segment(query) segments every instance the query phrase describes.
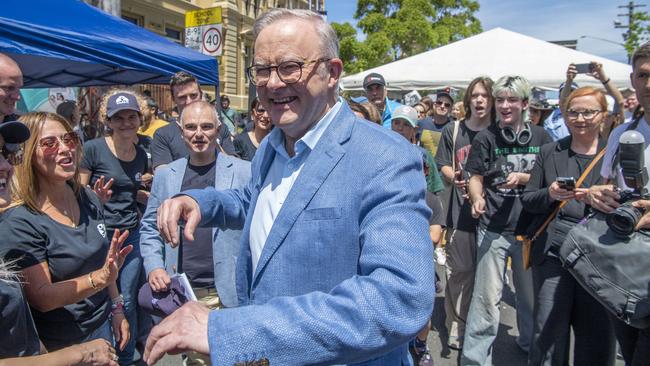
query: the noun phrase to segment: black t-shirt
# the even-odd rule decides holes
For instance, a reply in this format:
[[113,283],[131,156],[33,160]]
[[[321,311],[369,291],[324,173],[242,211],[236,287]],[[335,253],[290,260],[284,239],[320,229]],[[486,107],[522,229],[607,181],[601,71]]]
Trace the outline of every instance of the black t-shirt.
[[248,161],[252,161],[253,158],[257,150],[257,148],[252,142],[247,132],[243,132],[236,136],[233,142],[234,147],[237,154],[241,159]]
[[148,172],[151,172],[152,168],[152,157],[151,152],[153,140],[152,138],[146,135],[142,135],[138,134],[137,137],[138,137],[138,141],[137,145],[143,148],[146,153],[147,157],[147,162]]
[[[193,288],[210,288],[214,287],[214,274],[212,232],[212,228],[206,227],[200,227],[195,230],[194,235],[195,241],[188,241],[184,239],[183,243],[180,247],[181,269],[187,276]],[[214,187],[215,181],[215,175],[216,159],[215,162],[204,166],[194,166],[188,163],[183,180],[181,191],[192,189],[202,189],[208,187]]]
[[108,146],[105,138],[99,138],[88,142],[84,146],[84,152],[81,167],[91,172],[90,183],[91,188],[100,177],[104,175],[106,183],[110,178],[114,179],[111,189],[112,195],[108,202],[104,203],[106,225],[110,230],[118,229],[123,230],[138,227],[137,192],[140,188],[143,174],[147,173],[147,156],[145,150],[141,147],[136,145],[136,157],[131,161],[121,161],[114,155]]
[[[176,122],[172,121],[167,125],[158,129],[154,134],[151,152],[153,165],[154,168],[160,165],[168,164],[180,158],[189,156],[189,150],[184,141],[180,127]],[[223,126],[219,131],[219,142],[225,153],[229,155],[237,155],[231,138],[231,135],[227,127]]]
[[[461,121],[458,126],[458,130],[454,147],[453,136],[455,122],[450,123],[443,129],[441,140],[439,144],[435,159],[436,163],[439,168],[446,166],[452,167],[454,158],[456,162],[456,170],[467,172],[466,179],[470,175],[465,168],[466,164],[471,148],[471,144],[478,132],[467,128],[465,121]],[[471,216],[471,202],[462,197],[466,192],[454,185],[451,192],[449,208],[446,215],[446,225],[460,230],[474,232],[478,221]]]
[[[6,260],[18,260],[17,265],[21,270],[43,262],[47,262],[51,279],[53,283],[75,278],[86,274],[101,267],[104,263],[109,246],[101,203],[93,192],[86,188],[80,192],[78,200],[80,211],[79,225],[75,228],[58,223],[45,214],[36,213],[24,206],[15,207],[4,213],[0,225],[0,255]],[[44,313],[32,308],[32,312],[39,336],[48,349],[55,349],[77,343],[103,324],[110,314],[109,290],[105,289],[81,301]]]
[[5,358],[39,355],[40,351],[40,344],[39,339],[29,307],[24,299],[20,283],[16,282],[11,282],[0,279],[0,359]]
[[513,189],[498,189],[493,184],[494,179],[501,173],[504,177],[513,172],[529,173],[532,169],[537,155],[540,151],[540,147],[544,144],[553,141],[542,127],[531,125],[532,137],[528,145],[522,147],[517,145],[509,145],[500,137],[500,128],[494,123],[486,129],[478,133],[473,140],[470,153],[466,163],[466,168],[469,173],[483,176],[483,185],[486,196],[486,213],[482,215],[479,220],[481,227],[496,233],[513,233],[517,226],[522,208],[520,196],[524,189],[525,184]]

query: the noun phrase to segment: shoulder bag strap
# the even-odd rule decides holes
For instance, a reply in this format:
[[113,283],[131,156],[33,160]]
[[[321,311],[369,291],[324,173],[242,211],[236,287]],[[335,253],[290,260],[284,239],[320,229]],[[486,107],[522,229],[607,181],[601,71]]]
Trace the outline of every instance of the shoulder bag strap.
[[456,156],[455,147],[459,126],[460,122],[456,120],[455,122],[454,120],[454,128],[452,138],[452,167],[453,173],[455,176],[456,172]]
[[[535,241],[545,230],[550,223],[555,217],[558,213],[569,201],[562,201],[553,211],[547,218],[534,235],[530,240]],[[596,156],[591,162],[579,178],[576,184],[576,188],[580,187],[591,171],[595,166],[602,158],[606,150],[606,145]]]

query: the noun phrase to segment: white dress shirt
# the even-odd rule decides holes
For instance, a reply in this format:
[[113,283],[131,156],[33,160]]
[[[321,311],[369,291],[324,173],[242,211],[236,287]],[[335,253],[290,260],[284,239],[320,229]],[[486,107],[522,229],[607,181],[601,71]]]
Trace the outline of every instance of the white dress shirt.
[[295,144],[295,155],[291,158],[284,147],[284,135],[279,127],[272,130],[268,137],[268,143],[275,151],[275,155],[265,179],[254,209],[249,237],[252,260],[252,269],[255,274],[259,259],[274,222],[300,173],[304,164],[310,153],[316,146],[321,137],[341,107],[342,100],[340,98],[332,109],[325,114],[321,120],[317,123],[300,139]]

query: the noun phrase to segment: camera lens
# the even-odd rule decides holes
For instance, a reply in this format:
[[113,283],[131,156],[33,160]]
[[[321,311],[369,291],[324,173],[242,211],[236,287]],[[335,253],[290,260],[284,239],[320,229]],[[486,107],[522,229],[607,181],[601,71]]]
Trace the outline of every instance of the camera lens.
[[623,236],[628,236],[633,233],[643,213],[636,208],[626,203],[618,208],[607,217],[606,221],[610,228],[616,233]]

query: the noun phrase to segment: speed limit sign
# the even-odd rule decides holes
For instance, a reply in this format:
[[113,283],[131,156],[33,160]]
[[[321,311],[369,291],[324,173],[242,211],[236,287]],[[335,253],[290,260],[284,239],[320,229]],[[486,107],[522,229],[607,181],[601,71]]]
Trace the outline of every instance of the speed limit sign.
[[214,56],[220,56],[222,52],[222,28],[220,24],[218,25],[213,25],[205,26],[203,30],[202,43],[203,53]]

